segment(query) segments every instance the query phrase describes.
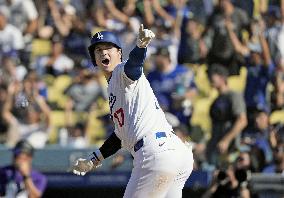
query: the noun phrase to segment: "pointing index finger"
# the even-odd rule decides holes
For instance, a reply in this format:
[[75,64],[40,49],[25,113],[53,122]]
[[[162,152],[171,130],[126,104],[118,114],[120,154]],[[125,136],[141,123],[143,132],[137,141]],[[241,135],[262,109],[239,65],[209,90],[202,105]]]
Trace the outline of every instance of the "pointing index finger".
[[144,25],[142,23],[140,26],[139,32],[143,32],[144,30]]

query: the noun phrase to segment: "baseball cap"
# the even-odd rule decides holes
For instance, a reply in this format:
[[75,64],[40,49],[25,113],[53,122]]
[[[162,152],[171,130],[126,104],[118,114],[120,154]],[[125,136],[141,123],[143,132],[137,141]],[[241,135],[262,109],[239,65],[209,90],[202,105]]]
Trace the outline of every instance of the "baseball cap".
[[20,140],[15,146],[13,150],[13,151],[14,156],[16,156],[22,153],[25,153],[32,156],[34,152],[34,148],[32,146],[28,141],[24,140]]

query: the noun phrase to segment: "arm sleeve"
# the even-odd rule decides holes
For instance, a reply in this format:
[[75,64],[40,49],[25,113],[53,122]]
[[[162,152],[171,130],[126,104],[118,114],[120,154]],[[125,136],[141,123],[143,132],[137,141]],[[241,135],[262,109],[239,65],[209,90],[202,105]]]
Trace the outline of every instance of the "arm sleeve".
[[117,152],[121,147],[121,140],[117,137],[115,133],[113,132],[107,139],[100,148],[101,149],[99,149],[101,153],[105,159],[110,156]]
[[134,81],[139,79],[141,77],[143,70],[143,64],[145,59],[146,53],[146,48],[138,48],[137,46],[130,52],[129,57],[124,67],[124,71],[127,77]]
[[245,102],[243,96],[239,93],[233,92],[231,96],[232,103],[232,107],[233,113],[235,116],[238,116],[243,113],[246,113],[246,107]]

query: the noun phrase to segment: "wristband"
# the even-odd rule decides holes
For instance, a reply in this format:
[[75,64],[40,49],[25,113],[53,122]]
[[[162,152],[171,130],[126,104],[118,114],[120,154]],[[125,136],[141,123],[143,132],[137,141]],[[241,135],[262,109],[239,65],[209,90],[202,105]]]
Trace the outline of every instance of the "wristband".
[[99,149],[95,150],[90,156],[89,159],[94,162],[100,162],[104,160],[104,158]]

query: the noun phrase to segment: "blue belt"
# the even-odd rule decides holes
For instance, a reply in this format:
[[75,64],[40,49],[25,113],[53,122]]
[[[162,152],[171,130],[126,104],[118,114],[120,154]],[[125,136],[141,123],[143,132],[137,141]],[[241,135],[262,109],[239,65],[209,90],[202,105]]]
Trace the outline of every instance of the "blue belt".
[[[143,138],[138,141],[137,142],[134,146],[134,152],[136,152],[144,145],[144,141]],[[167,137],[166,133],[164,132],[157,132],[155,133],[156,139],[158,139],[162,137]]]

